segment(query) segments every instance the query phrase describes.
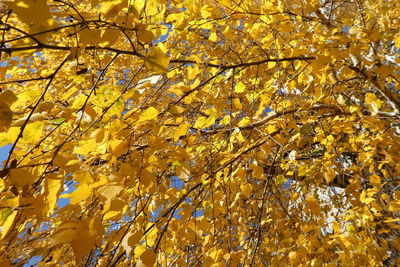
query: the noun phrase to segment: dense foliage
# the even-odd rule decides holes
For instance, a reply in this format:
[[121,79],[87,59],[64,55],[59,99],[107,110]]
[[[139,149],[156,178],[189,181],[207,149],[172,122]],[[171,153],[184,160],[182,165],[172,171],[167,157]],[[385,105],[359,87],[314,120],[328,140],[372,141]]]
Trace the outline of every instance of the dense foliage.
[[399,224],[400,201],[400,34],[399,30],[400,4],[399,0],[170,0],[16,0],[0,3],[0,147],[6,146],[9,152],[0,169],[0,265],[35,263],[42,265],[158,266],[374,266],[399,264],[400,236]]

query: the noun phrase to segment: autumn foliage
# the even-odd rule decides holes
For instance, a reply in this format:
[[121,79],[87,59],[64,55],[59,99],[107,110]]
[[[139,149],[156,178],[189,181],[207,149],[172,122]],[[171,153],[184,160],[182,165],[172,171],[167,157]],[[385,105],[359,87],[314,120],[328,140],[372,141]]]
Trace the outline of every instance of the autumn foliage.
[[17,0],[0,2],[0,146],[9,150],[0,168],[0,265],[5,266],[37,263],[41,266],[331,266],[394,266],[400,262],[400,2],[395,0],[109,0]]

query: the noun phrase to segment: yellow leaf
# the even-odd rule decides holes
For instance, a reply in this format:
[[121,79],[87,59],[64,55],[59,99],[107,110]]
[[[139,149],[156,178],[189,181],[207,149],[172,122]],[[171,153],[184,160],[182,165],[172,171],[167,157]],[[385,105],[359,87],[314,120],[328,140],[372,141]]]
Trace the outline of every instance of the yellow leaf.
[[240,187],[242,191],[246,197],[247,198],[249,198],[250,197],[252,192],[252,188],[250,184],[247,183],[240,186]]
[[4,191],[3,190],[5,191],[6,185],[4,180],[2,179],[0,179],[0,191]]
[[118,220],[126,210],[126,203],[122,200],[118,198],[114,199],[112,199],[111,202],[107,202],[104,208],[105,213],[103,219],[104,220],[110,220],[110,219],[114,220]]
[[150,107],[144,111],[141,115],[139,119],[136,123],[136,124],[140,124],[140,123],[155,119],[158,115],[159,113],[157,109],[153,107]]
[[84,143],[82,144],[74,150],[74,153],[82,155],[87,156],[96,151],[97,145],[96,141],[93,139],[91,139],[86,142],[82,142]]
[[209,115],[209,117],[206,117],[202,116],[198,117],[193,127],[198,129],[202,129],[210,127],[213,123],[214,124],[218,114],[217,115],[217,111],[215,108],[211,108],[207,110],[206,109],[205,114]]
[[101,238],[105,232],[104,227],[102,223],[102,221],[100,217],[93,217],[95,218],[91,218],[89,223],[88,226],[89,232],[91,236],[95,236],[98,238],[96,239],[101,239]]
[[155,72],[155,73],[159,73],[166,72],[168,69],[170,58],[162,48],[161,44],[157,46],[153,46],[150,50],[145,58],[145,64],[146,68]]
[[0,240],[4,239],[12,228],[13,223],[18,211],[12,211],[11,209],[5,208],[7,209],[1,209],[0,212],[1,223],[0,228]]
[[341,105],[346,105],[346,102],[342,95],[339,95],[337,99],[337,102]]
[[123,187],[119,185],[115,185],[109,184],[110,185],[105,185],[98,188],[97,192],[108,200],[106,201],[110,201],[118,195],[123,189]]
[[127,145],[125,141],[118,139],[114,139],[109,142],[109,148],[110,152],[113,156],[117,157],[121,155],[127,151]]
[[121,244],[125,251],[127,255],[130,255],[133,249],[134,248],[138,245],[143,236],[143,230],[139,229],[136,229],[129,231],[124,237],[121,243]]
[[204,124],[205,126],[207,122],[207,118],[203,116],[200,116],[196,121],[193,127],[199,129],[200,129],[204,128]]
[[71,205],[72,203],[73,205],[81,202],[90,196],[91,189],[89,185],[83,184],[79,184],[81,185],[77,185],[77,189],[76,189],[71,193],[65,194],[59,197],[62,198],[71,198],[70,201]]
[[87,225],[77,227],[77,231],[76,232],[75,237],[71,242],[71,246],[78,261],[82,260],[83,257],[89,254],[91,250],[95,247],[95,241],[94,237],[90,234],[89,229],[85,227]]
[[[36,1],[28,0],[18,0],[13,2],[7,2],[8,7],[10,7],[13,11],[17,15],[19,19],[29,27],[29,33],[35,33],[42,32],[57,25],[56,23],[52,18],[46,0],[34,0]],[[46,34],[42,34],[34,36],[41,41],[45,41]]]
[[389,66],[385,65],[381,65],[383,66],[378,67],[376,71],[376,73],[384,77],[388,76],[392,71],[392,70]]
[[18,100],[17,96],[10,90],[6,90],[0,94],[0,97],[1,101],[5,103],[6,105],[11,106],[14,102]]
[[63,229],[59,232],[57,234],[53,235],[51,239],[52,239],[51,246],[54,246],[72,241],[75,238],[76,234],[76,229],[74,228],[71,228],[67,229]]
[[313,195],[309,195],[306,199],[306,203],[309,209],[311,210],[312,214],[317,215],[320,213],[320,209],[318,201]]
[[28,168],[19,168],[15,169],[10,169],[9,174],[9,180],[12,185],[16,187],[23,187],[26,185],[28,185],[34,183],[37,177],[33,176],[28,170]]
[[141,255],[136,265],[136,266],[141,267],[151,267],[155,265],[156,261],[156,258],[157,256],[153,249],[148,249]]
[[42,101],[44,102],[40,102],[39,106],[38,104],[37,112],[42,114],[43,111],[47,112],[51,110],[54,106],[54,102],[50,101]]
[[327,168],[324,173],[324,178],[326,182],[327,184],[328,182],[328,184],[333,181],[336,176],[336,172],[331,168]]
[[[72,60],[77,59],[79,58],[83,50],[81,47],[71,47],[69,57],[68,55],[68,60]],[[72,90],[73,91],[75,92],[77,89],[78,88],[74,87],[70,89],[69,89],[67,93],[64,96],[65,99],[68,99],[71,94]]]
[[[42,121],[45,119],[45,115],[42,113],[34,113],[29,119],[28,124],[31,123],[35,122]],[[12,127],[14,127],[21,126],[25,124],[27,119],[28,119],[28,115],[12,123]]]
[[29,105],[34,103],[32,102],[36,102],[42,93],[42,91],[40,90],[30,89],[32,90],[27,90],[19,94],[18,95],[18,100],[10,107],[13,108],[17,106],[24,106]]
[[190,128],[190,124],[188,123],[186,123],[181,125],[175,130],[174,137],[174,141],[180,140],[179,139],[180,137],[186,135],[189,128]]
[[377,113],[382,104],[382,101],[377,98],[375,94],[371,93],[367,93],[365,96],[365,101],[367,105],[371,108],[372,115],[378,114]]
[[149,16],[153,16],[160,13],[161,10],[160,9],[161,6],[160,5],[161,1],[160,3],[158,0],[147,0],[145,6],[146,8],[145,13],[149,15]]
[[151,155],[148,159],[147,161],[149,164],[156,163],[158,160],[157,156],[153,155]]
[[188,68],[188,78],[189,80],[193,80],[200,72],[200,70],[198,66],[196,64],[195,66]]
[[78,95],[80,96],[76,97],[73,103],[70,108],[73,110],[77,110],[81,109],[87,98],[87,96],[83,95]]
[[100,44],[102,46],[112,45],[117,41],[120,34],[120,30],[111,28],[104,30],[101,35],[101,40],[102,40]]
[[13,143],[16,140],[18,133],[19,135],[20,129],[19,127],[10,127],[7,132],[0,132],[0,147],[4,146],[5,145]]
[[387,224],[400,222],[400,219],[390,218],[390,217],[386,219],[385,218],[384,223],[388,223]]
[[154,34],[150,31],[145,28],[147,28],[146,25],[142,24],[141,23],[138,27],[137,32],[137,37],[139,41],[143,43],[150,44],[154,38]]
[[93,181],[93,179],[89,171],[85,170],[86,171],[79,171],[73,174],[74,181],[75,181],[80,184],[91,184]]
[[108,137],[108,131],[107,131],[103,128],[99,128],[92,132],[91,136],[89,137],[96,139],[94,140],[98,143],[102,143],[105,142]]
[[209,18],[211,16],[213,9],[211,6],[207,5],[203,5],[200,10],[201,16],[204,19]]
[[276,62],[268,62],[267,67],[267,68],[271,69],[269,68],[274,68],[276,66]]
[[246,117],[242,119],[238,124],[239,127],[242,127],[247,125],[250,124],[251,121],[249,117]]
[[143,184],[146,188],[151,187],[153,187],[154,186],[156,182],[156,178],[154,174],[146,169],[145,169],[141,171],[140,183]]
[[236,84],[234,91],[236,93],[243,93],[245,91],[246,85],[242,82],[238,82],[240,83]]
[[375,200],[373,197],[369,197],[367,196],[367,192],[364,190],[363,190],[360,195],[360,201],[363,203],[368,205],[369,204]]
[[298,256],[297,252],[293,251],[291,251],[288,256],[289,256],[289,259],[292,264],[297,262],[298,260]]
[[218,37],[215,31],[212,31],[209,37],[209,40],[213,42],[216,42],[218,39]]
[[215,118],[213,119],[217,118],[218,114],[218,112],[216,108],[210,108],[206,110],[203,112],[211,117]]
[[219,125],[221,125],[221,126],[229,124],[231,120],[231,116],[229,115],[225,115],[223,119],[220,121],[219,120]]
[[135,260],[136,259],[138,260],[140,256],[141,255],[145,252],[143,251],[146,251],[146,244],[138,244],[134,249]]
[[379,176],[375,174],[374,174],[370,176],[370,181],[372,185],[379,185],[381,184],[381,180],[380,176]]
[[79,42],[80,43],[86,45],[95,45],[101,41],[101,31],[97,29],[93,29],[85,28],[78,32]]
[[54,176],[50,176],[52,177],[48,177],[45,181],[45,194],[47,201],[47,214],[49,215],[53,212],[58,199],[58,197],[61,191],[63,183],[63,179],[60,177]]
[[[158,231],[157,227],[152,227],[152,229],[147,233],[145,237],[146,241],[146,244],[150,247],[152,247],[155,243],[157,239],[158,234],[157,236]],[[146,229],[148,229],[154,224],[150,222],[149,222],[146,227]]]
[[1,100],[0,101],[0,132],[5,132],[10,128],[12,120],[12,116],[13,114],[11,110],[7,104]]
[[233,105],[235,108],[240,110],[241,108],[242,110],[242,105],[239,99],[238,98],[234,98],[233,101]]
[[394,42],[396,47],[400,48],[400,34],[395,38]]
[[231,140],[234,140],[235,138],[241,143],[245,142],[246,140],[243,136],[241,132],[237,127],[233,133],[232,132]]
[[[287,181],[286,177],[284,175],[280,174],[281,175],[277,175],[275,181],[276,184],[281,184]],[[290,176],[290,172],[291,172],[293,171],[288,171],[287,175]]]
[[298,83],[294,80],[291,80],[288,86],[289,92],[290,92],[294,89],[296,88],[297,84]]
[[266,133],[268,134],[275,133],[273,132],[277,131],[278,127],[274,124],[270,124],[272,125],[268,125],[266,129]]
[[298,176],[301,177],[306,175],[308,170],[308,166],[306,165],[302,165],[298,167]]

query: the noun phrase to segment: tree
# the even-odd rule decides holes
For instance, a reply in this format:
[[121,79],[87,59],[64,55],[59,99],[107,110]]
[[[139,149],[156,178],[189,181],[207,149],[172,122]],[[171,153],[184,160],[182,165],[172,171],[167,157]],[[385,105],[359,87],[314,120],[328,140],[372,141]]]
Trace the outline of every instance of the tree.
[[39,262],[44,265],[154,266],[212,265],[219,266],[303,265],[322,266],[389,266],[399,264],[400,161],[399,28],[400,3],[396,1],[344,0],[197,1],[133,0],[16,0],[1,3],[1,44],[0,147],[9,145],[10,150],[1,168],[0,190],[0,260],[3,265]]

